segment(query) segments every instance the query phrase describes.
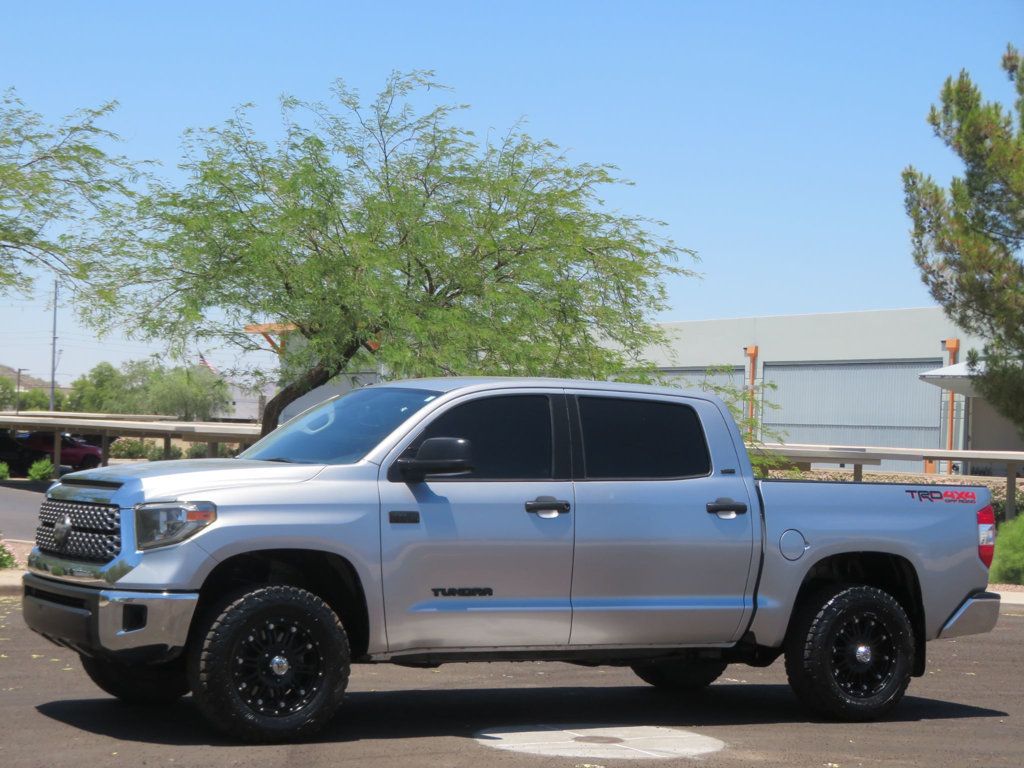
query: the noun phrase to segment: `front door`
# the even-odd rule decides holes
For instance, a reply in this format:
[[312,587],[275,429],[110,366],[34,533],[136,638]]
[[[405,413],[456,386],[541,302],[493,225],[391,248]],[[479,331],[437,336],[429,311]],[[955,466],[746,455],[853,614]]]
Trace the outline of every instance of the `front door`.
[[[569,478],[568,415],[560,390],[471,396],[454,401],[394,451],[382,467],[380,479],[383,579],[388,646],[391,652],[414,649],[498,648],[568,644],[571,624],[570,590],[572,574],[574,512],[573,484]],[[429,477],[421,482],[405,482],[387,469],[400,455],[413,455],[423,440],[433,437],[461,437],[471,443],[473,470],[468,476],[456,478]]]
[[[736,639],[749,612],[754,574],[754,517],[759,512],[747,489],[725,419],[713,402],[696,398],[644,396],[579,391],[573,416],[584,459],[576,484],[576,542],[572,593],[573,613],[572,645],[693,645],[725,643]],[[746,508],[741,512],[708,510],[708,503],[727,498]]]

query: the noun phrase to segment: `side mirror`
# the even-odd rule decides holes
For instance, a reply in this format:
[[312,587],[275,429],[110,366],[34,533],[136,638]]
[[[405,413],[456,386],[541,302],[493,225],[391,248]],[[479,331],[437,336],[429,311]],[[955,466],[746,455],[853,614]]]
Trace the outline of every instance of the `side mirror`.
[[408,482],[422,481],[427,475],[443,475],[447,477],[455,477],[468,474],[472,470],[471,451],[471,443],[467,439],[447,437],[436,437],[425,440],[420,446],[415,456],[411,458],[400,458],[396,463],[402,478]]

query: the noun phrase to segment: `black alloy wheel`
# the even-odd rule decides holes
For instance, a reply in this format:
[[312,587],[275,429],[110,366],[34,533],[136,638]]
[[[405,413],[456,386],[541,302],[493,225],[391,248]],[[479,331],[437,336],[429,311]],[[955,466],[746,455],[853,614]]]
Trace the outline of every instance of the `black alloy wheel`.
[[347,636],[338,616],[322,598],[304,589],[289,585],[252,586],[249,590],[227,596],[210,606],[200,618],[189,644],[188,675],[193,697],[200,711],[216,728],[247,741],[259,742],[297,740],[311,736],[327,724],[342,702],[350,672],[350,654]]
[[790,686],[802,704],[814,714],[840,720],[857,721],[877,719],[892,709],[902,698],[909,684],[914,658],[914,633],[905,609],[892,595],[874,586],[832,584],[806,596],[796,608],[785,643],[785,665]]
[[262,715],[278,717],[295,713],[307,706],[314,700],[323,680],[325,663],[319,641],[304,620],[295,617],[287,618],[282,615],[260,619],[252,623],[240,638],[234,651],[233,676],[238,692],[252,710]]

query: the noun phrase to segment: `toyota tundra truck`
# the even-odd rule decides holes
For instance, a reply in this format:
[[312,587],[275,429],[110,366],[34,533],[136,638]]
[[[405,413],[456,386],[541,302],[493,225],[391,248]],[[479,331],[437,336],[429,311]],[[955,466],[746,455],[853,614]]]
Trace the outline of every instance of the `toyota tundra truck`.
[[306,737],[326,725],[341,704],[352,664],[390,663],[427,668],[449,662],[541,660],[630,667],[642,681],[658,688],[693,696],[735,662],[765,667],[782,655],[793,693],[814,716],[846,720],[878,719],[898,704],[912,677],[925,673],[926,641],[991,631],[998,618],[1000,596],[985,591],[994,548],[994,520],[988,489],[978,487],[756,480],[740,433],[724,403],[711,395],[648,386],[567,380],[450,378],[401,381],[362,388],[305,411],[233,459],[183,460],[100,468],[66,475],[47,491],[24,583],[23,618],[39,635],[79,653],[86,672],[101,689],[132,704],[165,705],[191,692],[195,705],[213,725],[245,741],[285,740]]

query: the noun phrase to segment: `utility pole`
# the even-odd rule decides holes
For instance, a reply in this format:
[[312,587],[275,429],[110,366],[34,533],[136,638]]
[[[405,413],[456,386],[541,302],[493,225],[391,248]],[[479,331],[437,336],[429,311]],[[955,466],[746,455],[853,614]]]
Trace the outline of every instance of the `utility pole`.
[[51,379],[49,401],[49,411],[55,411],[55,387],[57,326],[58,282],[55,278],[54,283],[53,310],[52,332],[51,353]]
[[26,371],[29,369],[19,368],[16,371],[15,405],[15,415],[19,414],[20,406],[20,394],[21,390],[20,383],[22,372]]

